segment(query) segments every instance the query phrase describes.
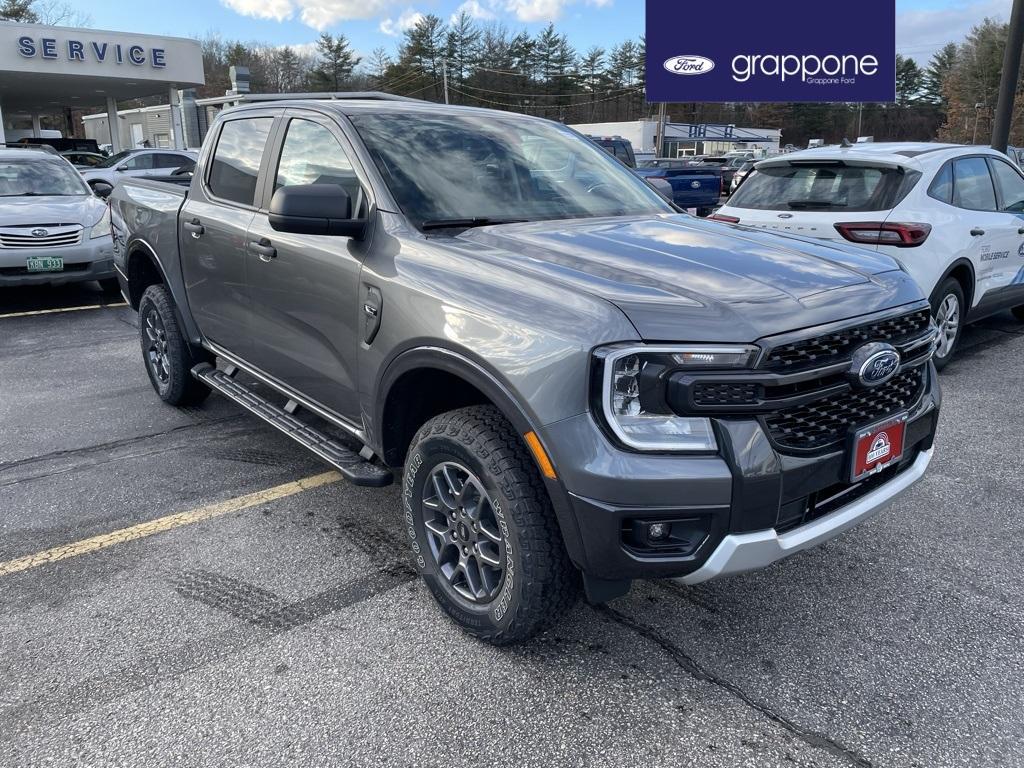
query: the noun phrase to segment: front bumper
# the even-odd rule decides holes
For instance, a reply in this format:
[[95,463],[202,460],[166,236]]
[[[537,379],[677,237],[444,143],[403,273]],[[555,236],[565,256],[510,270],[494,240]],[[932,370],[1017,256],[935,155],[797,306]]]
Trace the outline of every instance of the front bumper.
[[[695,584],[722,575],[756,569],[826,541],[882,510],[922,476],[931,458],[941,396],[936,373],[929,362],[928,384],[907,421],[904,457],[900,463],[858,484],[849,485],[849,454],[844,446],[806,456],[777,451],[756,418],[716,420],[719,455],[658,455],[626,452],[611,444],[588,413],[546,427],[545,440],[568,496],[574,523],[572,533],[579,538],[569,548],[577,565],[589,578],[612,581],[646,578],[677,578]],[[691,543],[671,551],[636,546],[635,533],[640,522],[677,521]]]
[[[60,247],[32,248],[0,248],[0,287],[39,285],[57,285],[94,280],[103,280],[116,277],[113,260],[112,240],[109,235],[92,239],[88,238],[76,245]],[[29,257],[52,257],[63,258],[65,270],[57,272],[28,272],[26,266]]]

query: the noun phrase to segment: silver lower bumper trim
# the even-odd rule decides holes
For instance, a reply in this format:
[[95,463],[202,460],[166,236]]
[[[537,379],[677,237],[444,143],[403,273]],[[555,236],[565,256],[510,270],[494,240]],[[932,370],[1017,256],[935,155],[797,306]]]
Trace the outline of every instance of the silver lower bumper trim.
[[849,504],[805,525],[780,535],[773,529],[741,534],[729,534],[720,543],[705,563],[693,573],[675,580],[683,584],[692,585],[722,576],[760,569],[799,551],[811,548],[831,539],[881,511],[923,476],[932,458],[934,448],[920,453],[912,465],[892,480]]

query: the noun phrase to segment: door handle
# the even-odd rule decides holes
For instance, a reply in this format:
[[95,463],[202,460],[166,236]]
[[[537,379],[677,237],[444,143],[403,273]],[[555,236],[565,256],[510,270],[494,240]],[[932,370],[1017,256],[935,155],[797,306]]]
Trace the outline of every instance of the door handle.
[[1020,227],[1019,229],[1018,227],[1018,234],[1020,235],[1024,235],[1024,227]]
[[982,236],[985,234],[985,230],[976,227],[976,228],[971,229],[970,234],[973,236]]
[[264,262],[269,262],[278,256],[276,250],[267,238],[262,238],[258,241],[250,242],[249,246],[251,251],[258,255],[259,259]]
[[205,233],[205,229],[198,218],[194,218],[183,223],[183,227],[186,231],[190,232],[193,238],[197,239]]

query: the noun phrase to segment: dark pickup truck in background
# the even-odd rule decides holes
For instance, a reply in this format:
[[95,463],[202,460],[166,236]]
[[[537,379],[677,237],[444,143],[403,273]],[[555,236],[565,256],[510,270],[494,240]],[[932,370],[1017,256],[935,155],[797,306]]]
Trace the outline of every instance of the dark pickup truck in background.
[[124,295],[138,311],[142,360],[157,394],[168,405],[194,405],[215,389],[324,459],[355,484],[375,486],[401,481],[401,500],[393,521],[408,537],[412,560],[439,606],[464,630],[495,645],[522,641],[550,624],[584,591],[590,602],[604,602],[625,593],[634,578],[675,578],[687,585],[764,566],[827,540],[878,512],[923,475],[931,459],[940,398],[932,357],[936,336],[926,298],[894,259],[849,245],[787,237],[682,215],[618,161],[563,125],[527,116],[366,94],[358,97],[259,103],[224,111],[212,125],[188,189],[164,181],[124,179],[110,195],[116,266]]
[[708,216],[719,203],[722,192],[722,176],[718,170],[694,165],[684,159],[653,159],[640,161],[636,170],[637,174],[648,180],[663,179],[671,186],[673,203],[682,208],[695,208],[698,216]]

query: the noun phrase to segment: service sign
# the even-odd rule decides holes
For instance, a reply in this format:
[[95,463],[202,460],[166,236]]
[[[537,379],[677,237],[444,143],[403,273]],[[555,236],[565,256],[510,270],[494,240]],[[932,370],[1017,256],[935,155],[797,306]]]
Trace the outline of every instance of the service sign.
[[895,0],[861,0],[849,6],[816,0],[785,0],[776,3],[742,0],[726,5],[705,2],[693,3],[680,0],[647,0],[646,34],[647,56],[647,100],[651,102],[888,102],[895,101]]

